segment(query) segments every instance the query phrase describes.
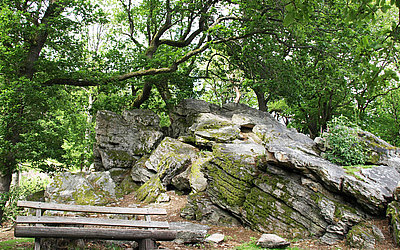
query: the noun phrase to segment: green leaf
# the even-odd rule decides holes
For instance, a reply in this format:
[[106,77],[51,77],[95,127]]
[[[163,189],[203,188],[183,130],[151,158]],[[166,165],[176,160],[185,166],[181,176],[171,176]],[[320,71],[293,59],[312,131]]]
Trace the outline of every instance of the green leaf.
[[290,12],[291,13],[287,13],[287,14],[284,18],[283,23],[285,26],[289,26],[291,24],[295,21],[294,13]]

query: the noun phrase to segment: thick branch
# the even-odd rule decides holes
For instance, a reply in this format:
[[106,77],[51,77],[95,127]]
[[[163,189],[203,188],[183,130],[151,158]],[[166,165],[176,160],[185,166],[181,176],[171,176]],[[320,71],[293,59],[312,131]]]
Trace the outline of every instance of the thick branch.
[[154,36],[150,41],[149,47],[146,52],[146,56],[150,59],[157,50],[160,44],[160,39],[165,32],[170,28],[171,28],[171,17],[172,11],[170,7],[170,1],[168,0],[166,2],[166,10],[167,8],[166,18],[165,22],[161,27],[155,34]]
[[[111,77],[107,79],[102,80],[92,79],[79,79],[57,78],[48,81],[43,84],[45,85],[61,85],[84,86],[97,86],[109,83],[113,81],[123,81],[132,78],[145,76],[162,74],[175,72],[178,68],[179,65],[185,62],[208,49],[211,44],[217,44],[230,41],[243,39],[252,36],[256,34],[266,34],[277,35],[271,31],[273,30],[258,30],[250,33],[223,39],[206,43],[204,43],[206,36],[202,37],[199,42],[196,49],[190,51],[177,60],[171,63],[169,67],[160,68],[156,68],[141,70],[120,75]],[[239,18],[230,16],[225,16],[217,19],[211,27],[225,20],[236,20]],[[165,32],[162,30],[167,30],[166,25],[169,25],[167,20],[163,28],[160,29],[158,33]]]
[[185,47],[191,44],[194,39],[200,34],[204,31],[206,30],[206,23],[207,19],[205,16],[209,8],[209,5],[205,5],[199,13],[200,16],[199,25],[198,29],[193,32],[187,39],[188,34],[189,35],[193,21],[194,21],[194,17],[190,20],[187,29],[183,35],[178,41],[166,39],[161,39],[159,45],[164,44],[175,47]]
[[149,82],[145,82],[144,86],[143,87],[142,91],[135,99],[133,103],[133,107],[138,108],[150,97],[150,95],[152,87],[153,84]]
[[101,80],[95,79],[82,79],[60,78],[56,78],[45,82],[44,85],[60,85],[83,86],[98,86],[106,84],[113,81],[121,81],[126,80],[132,78],[145,76],[162,74],[175,72],[178,68],[178,65],[185,62],[194,56],[206,50],[210,45],[206,44],[205,45],[195,50],[189,52],[182,57],[176,61],[172,63],[171,67],[164,68],[141,70],[120,75],[112,77],[108,79]]
[[201,27],[190,35],[186,40],[181,40],[177,41],[165,39],[160,40],[159,46],[160,45],[165,44],[170,46],[177,47],[185,47],[191,44],[192,41],[200,34],[204,31],[203,27]]
[[104,85],[111,82],[116,81],[123,81],[131,78],[145,76],[169,73],[173,72],[177,70],[177,65],[174,64],[169,67],[165,68],[141,70],[120,75],[101,80],[95,79],[84,79],[62,78],[55,78],[45,82],[44,85],[61,85],[82,86],[97,86]]
[[121,81],[126,80],[131,78],[144,76],[162,74],[169,73],[173,72],[177,70],[177,66],[174,62],[170,67],[166,68],[162,68],[154,69],[155,68],[145,70],[141,70],[133,72],[128,73],[111,78],[111,80],[116,80]]
[[59,2],[51,2],[47,8],[41,21],[41,23],[44,27],[39,29],[36,34],[34,34],[32,39],[29,42],[29,51],[25,63],[24,67],[22,69],[21,74],[25,76],[30,79],[32,78],[35,72],[34,65],[38,59],[41,52],[47,39],[48,35],[48,28],[50,24],[51,20],[52,20],[61,14],[65,7],[65,6],[57,4]]

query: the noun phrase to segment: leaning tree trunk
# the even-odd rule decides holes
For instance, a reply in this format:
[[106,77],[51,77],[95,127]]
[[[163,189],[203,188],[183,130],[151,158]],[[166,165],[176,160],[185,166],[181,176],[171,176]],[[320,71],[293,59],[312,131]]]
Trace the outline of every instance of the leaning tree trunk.
[[3,172],[0,172],[0,223],[3,219],[4,208],[7,201],[8,200],[6,196],[10,190],[10,186],[12,178],[12,174],[11,170],[7,170]]
[[[18,77],[32,80],[36,71],[35,67],[49,35],[50,28],[52,24],[62,13],[66,7],[67,3],[63,1],[50,1],[41,18],[36,17],[32,17],[34,22],[40,23],[41,28],[37,29],[35,33],[29,34],[25,34],[27,38],[24,45],[27,49],[24,63],[20,67],[16,73]],[[10,191],[10,187],[13,173],[17,166],[17,160],[12,150],[10,150],[4,154],[0,160],[0,194],[1,198],[0,203],[0,221],[3,219],[4,207],[6,200],[4,196],[6,194]],[[4,139],[12,145],[12,148],[22,141],[20,135],[25,132],[26,128],[20,122],[24,116],[25,106],[21,97],[19,109],[14,113],[18,115],[8,122],[6,130],[8,133]],[[17,92],[23,90],[18,87]]]

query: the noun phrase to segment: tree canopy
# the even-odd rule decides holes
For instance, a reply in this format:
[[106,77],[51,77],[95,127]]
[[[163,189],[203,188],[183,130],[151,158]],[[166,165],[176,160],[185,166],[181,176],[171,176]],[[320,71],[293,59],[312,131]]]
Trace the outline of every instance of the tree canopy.
[[29,164],[47,171],[57,168],[50,159],[59,162],[65,167],[85,168],[90,165],[92,158],[91,148],[93,141],[94,116],[97,110],[106,109],[119,112],[123,109],[146,108],[156,110],[162,118],[162,125],[169,125],[168,115],[173,105],[183,98],[203,98],[220,104],[228,101],[243,102],[280,117],[286,124],[314,137],[319,136],[334,117],[344,115],[361,127],[371,131],[398,145],[399,119],[398,49],[400,36],[398,1],[370,0],[345,1],[263,0],[113,0],[107,1],[85,0],[3,0],[0,5],[0,194],[8,192],[12,173],[22,164]]

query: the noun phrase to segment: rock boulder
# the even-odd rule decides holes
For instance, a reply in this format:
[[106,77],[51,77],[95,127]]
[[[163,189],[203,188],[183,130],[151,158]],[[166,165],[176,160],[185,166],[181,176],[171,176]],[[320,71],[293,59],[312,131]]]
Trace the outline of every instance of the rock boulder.
[[109,172],[100,172],[78,173],[63,172],[56,174],[53,178],[53,182],[47,186],[45,195],[48,201],[67,204],[90,205],[106,205],[116,200],[116,186]]
[[110,111],[98,111],[96,118],[96,143],[94,147],[95,165],[95,169],[100,170],[108,170],[112,168],[131,168],[136,161],[142,156],[151,152],[163,138],[163,134],[159,126],[159,117],[150,110],[139,110],[124,111],[122,116]]

